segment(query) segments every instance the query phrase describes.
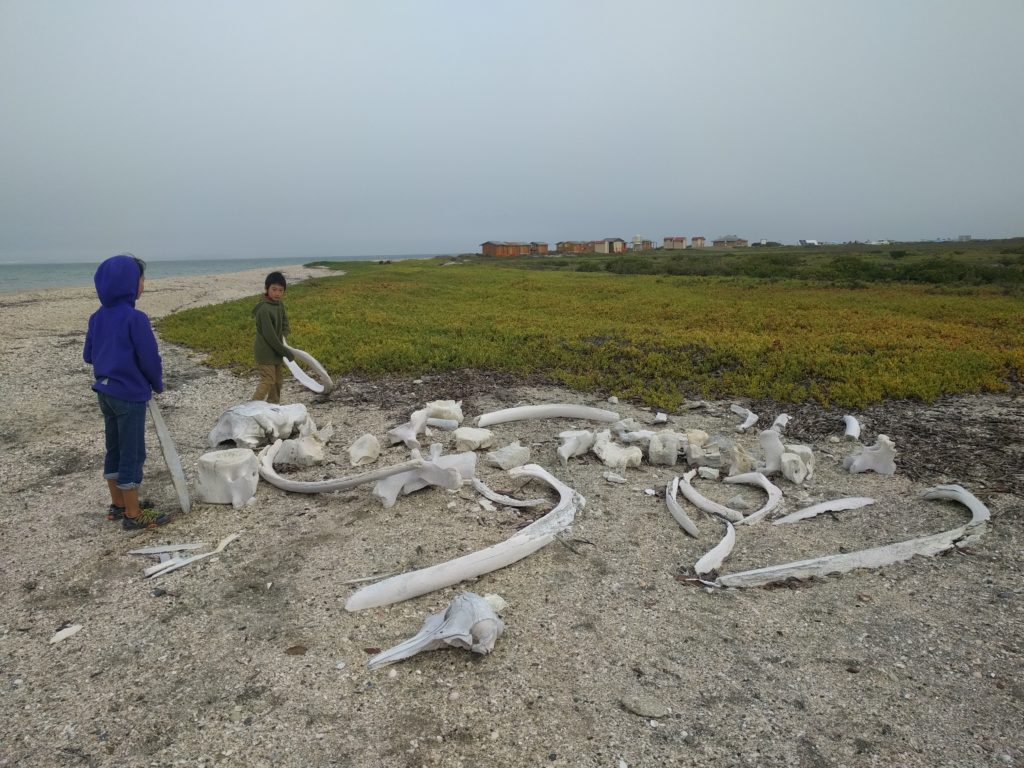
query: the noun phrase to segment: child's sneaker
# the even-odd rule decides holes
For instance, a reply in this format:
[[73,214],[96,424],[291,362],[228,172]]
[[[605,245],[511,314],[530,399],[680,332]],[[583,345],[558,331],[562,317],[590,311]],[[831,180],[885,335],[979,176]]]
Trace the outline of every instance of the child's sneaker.
[[113,504],[110,504],[106,514],[106,519],[110,521],[118,521],[123,519],[125,510],[124,507],[119,507]]
[[154,528],[164,525],[170,521],[170,515],[166,513],[162,513],[153,508],[141,508],[138,517],[134,518],[125,515],[122,520],[122,526],[124,530],[137,530]]

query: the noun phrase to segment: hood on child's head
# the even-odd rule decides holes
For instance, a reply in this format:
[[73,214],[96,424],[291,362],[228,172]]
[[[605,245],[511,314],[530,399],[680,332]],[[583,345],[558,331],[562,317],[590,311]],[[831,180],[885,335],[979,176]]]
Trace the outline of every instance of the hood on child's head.
[[124,303],[129,303],[133,305],[138,295],[139,280],[143,273],[138,260],[131,255],[121,254],[107,259],[100,264],[94,276],[94,282],[97,294],[102,305],[109,306]]

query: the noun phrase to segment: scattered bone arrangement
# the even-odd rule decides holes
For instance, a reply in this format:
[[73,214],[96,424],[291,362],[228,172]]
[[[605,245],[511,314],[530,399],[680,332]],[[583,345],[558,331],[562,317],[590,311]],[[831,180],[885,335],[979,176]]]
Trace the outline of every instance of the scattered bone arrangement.
[[[318,428],[303,404],[273,405],[259,400],[234,406],[223,413],[207,437],[212,450],[199,459],[198,500],[241,507],[255,496],[259,478],[286,492],[324,493],[373,484],[372,494],[385,508],[395,505],[401,497],[431,487],[455,490],[469,485],[479,494],[481,505],[551,509],[504,541],[434,565],[377,579],[371,577],[346,600],[345,609],[351,612],[390,605],[474,579],[527,558],[567,531],[586,502],[583,495],[531,460],[530,448],[515,441],[502,445],[490,426],[524,420],[561,419],[595,423],[599,428],[558,431],[557,463],[564,469],[570,459],[593,455],[609,469],[603,475],[609,483],[626,482],[627,471],[644,463],[674,468],[681,460],[690,467],[669,480],[664,492],[665,506],[683,533],[696,538],[704,526],[720,530],[720,541],[692,564],[694,579],[712,588],[746,588],[888,565],[919,555],[930,556],[974,542],[985,532],[989,510],[967,490],[957,485],[939,485],[924,492],[923,499],[957,501],[971,513],[969,522],[943,532],[868,549],[828,555],[736,573],[725,573],[725,565],[738,539],[757,523],[795,524],[823,514],[856,510],[876,502],[868,497],[835,498],[781,515],[787,485],[797,487],[813,476],[816,458],[810,447],[786,442],[783,435],[792,418],[783,413],[757,435],[760,455],[751,455],[727,436],[710,436],[701,430],[673,431],[665,413],[656,414],[649,428],[610,410],[573,404],[522,406],[485,413],[466,425],[460,401],[430,401],[383,437],[364,433],[348,446],[348,460],[355,472],[344,477],[314,481],[295,480],[279,473],[275,466],[308,467],[322,463],[333,427]],[[416,636],[370,659],[371,669],[393,663],[429,649],[455,647],[490,654],[504,629],[501,597],[459,593],[445,610],[429,616]],[[871,446],[860,444],[861,424],[849,414],[837,428],[856,451],[840,462],[846,472],[896,473],[896,445],[882,433]],[[475,475],[478,459],[505,472],[514,487],[541,484],[557,496],[557,501],[523,491],[524,499],[496,492]],[[753,510],[738,497],[723,505],[700,492],[697,481],[752,486],[764,491],[764,503]],[[163,574],[222,550],[233,536],[208,553],[167,555],[145,575]],[[408,450],[406,461],[376,469],[382,442]],[[729,410],[741,419],[735,429],[739,434],[753,430],[761,417],[736,403]],[[302,382],[317,392],[334,385],[312,357],[293,349],[294,355],[316,371],[323,384]],[[457,452],[445,454],[440,443],[423,444],[433,429],[451,432]]]

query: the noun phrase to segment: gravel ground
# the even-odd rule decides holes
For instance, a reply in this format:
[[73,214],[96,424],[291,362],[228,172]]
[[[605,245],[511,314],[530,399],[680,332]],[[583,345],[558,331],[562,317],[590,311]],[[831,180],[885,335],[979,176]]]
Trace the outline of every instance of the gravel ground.
[[[965,550],[877,569],[758,590],[712,590],[687,579],[696,560],[719,541],[723,526],[690,507],[701,538],[686,537],[665,510],[664,487],[681,466],[627,469],[627,484],[610,484],[594,455],[557,465],[558,431],[595,425],[560,419],[493,426],[501,445],[518,439],[548,469],[587,498],[570,533],[527,559],[478,580],[389,607],[348,614],[343,607],[358,578],[432,564],[504,539],[530,519],[512,509],[485,510],[472,490],[425,489],[384,510],[365,487],[323,495],[289,495],[261,481],[255,500],[243,509],[201,504],[163,529],[132,534],[105,520],[101,421],[80,352],[87,318],[97,304],[90,289],[56,289],[6,296],[0,308],[9,340],[0,353],[3,500],[0,509],[0,766],[665,766],[1024,766],[1022,482],[1023,408],[1016,395],[966,396],[933,403],[886,403],[860,412],[866,444],[885,432],[898,446],[896,476],[850,475],[838,466],[857,446],[842,440],[842,411],[747,401],[767,425],[783,410],[793,416],[785,440],[813,446],[818,470],[801,488],[778,478],[786,512],[841,495],[873,496],[876,505],[789,525],[741,528],[726,572],[888,543],[955,527],[969,517],[958,503],[920,500],[921,490],[941,482],[960,482],[989,506],[993,519],[985,536]],[[570,402],[601,406],[650,424],[652,411],[545,384],[465,371],[443,376],[379,381],[342,380],[329,397],[316,396],[288,380],[284,398],[305,404],[318,425],[334,425],[328,463],[302,475],[321,478],[349,475],[347,446],[362,433],[383,434],[431,399],[461,399],[466,417],[518,403]],[[208,368],[188,349],[162,344],[168,390],[157,398],[191,481],[210,429],[224,409],[248,399],[256,382]],[[506,630],[489,657],[453,649],[428,652],[391,667],[367,671],[368,655],[413,636],[425,619],[463,589],[503,596]],[[152,280],[138,306],[155,318],[179,308],[251,295],[264,273],[254,270],[232,275]],[[153,561],[127,551],[157,543],[214,542],[236,531],[242,535],[221,554],[151,581],[141,573]],[[670,426],[726,436],[758,454],[756,436],[736,434],[737,417],[721,402],[670,414]],[[145,493],[171,510],[176,495],[152,433]],[[722,503],[738,494],[759,507],[763,492],[700,479],[699,490]],[[478,475],[498,491],[533,496],[546,491],[537,483],[520,488],[481,460]],[[49,641],[58,630],[78,623],[82,631],[54,645]],[[377,463],[401,462],[406,450],[390,447]],[[287,269],[290,283],[316,270]],[[432,437],[454,451],[449,433]]]

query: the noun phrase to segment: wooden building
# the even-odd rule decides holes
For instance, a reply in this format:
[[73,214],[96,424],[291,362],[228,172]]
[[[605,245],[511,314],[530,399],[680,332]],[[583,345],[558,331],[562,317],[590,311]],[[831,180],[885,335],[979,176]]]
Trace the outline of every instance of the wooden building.
[[544,242],[493,241],[492,241],[487,241],[481,244],[482,256],[509,257],[525,255],[548,255],[548,244]]
[[663,239],[663,248],[667,250],[684,249],[686,248],[687,236],[670,236]]
[[607,238],[592,242],[594,252],[603,254],[622,253],[626,252],[626,242],[620,238]]
[[593,248],[591,243],[583,241],[560,241],[556,243],[556,251],[563,254],[582,253],[592,252]]
[[691,241],[691,247],[694,249],[701,249],[705,247],[705,238],[702,236],[694,236]]
[[726,235],[714,240],[713,241],[713,247],[725,247],[727,248],[748,247],[748,241],[733,235]]

